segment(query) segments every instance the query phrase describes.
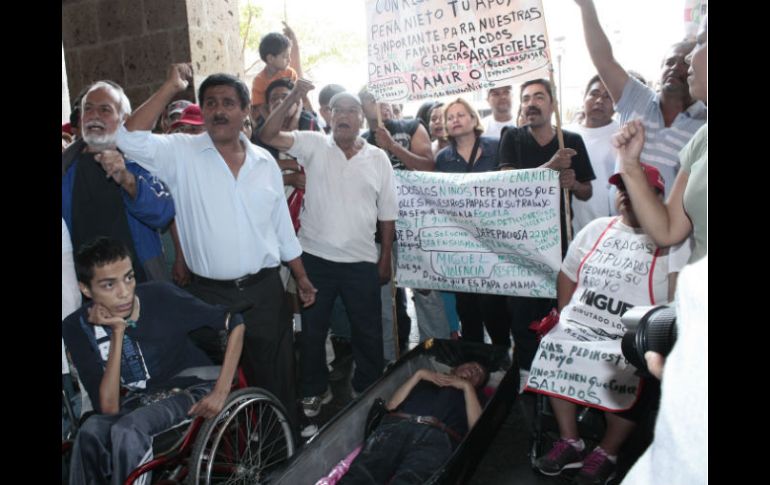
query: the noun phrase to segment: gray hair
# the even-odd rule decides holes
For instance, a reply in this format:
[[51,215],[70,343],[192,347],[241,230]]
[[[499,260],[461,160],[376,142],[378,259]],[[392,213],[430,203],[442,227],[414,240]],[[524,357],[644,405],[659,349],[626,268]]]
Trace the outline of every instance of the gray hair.
[[132,110],[130,102],[121,86],[111,81],[103,80],[102,81],[98,81],[89,86],[81,101],[81,113],[85,112],[85,107],[86,99],[91,92],[101,89],[106,89],[112,93],[117,102],[121,121],[131,114]]

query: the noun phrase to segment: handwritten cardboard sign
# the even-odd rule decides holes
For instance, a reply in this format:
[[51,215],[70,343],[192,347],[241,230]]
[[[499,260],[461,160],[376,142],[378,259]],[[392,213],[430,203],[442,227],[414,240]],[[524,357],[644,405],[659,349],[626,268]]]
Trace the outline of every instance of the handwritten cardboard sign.
[[535,78],[547,78],[550,56],[542,0],[367,0],[367,27],[369,70],[369,89],[379,101],[390,102],[436,98],[518,83]]
[[403,171],[395,171],[399,198],[399,215],[396,225],[398,259],[396,277],[398,285],[405,287],[546,298],[556,298],[556,277],[561,263],[558,172],[546,169],[523,170],[467,174]]

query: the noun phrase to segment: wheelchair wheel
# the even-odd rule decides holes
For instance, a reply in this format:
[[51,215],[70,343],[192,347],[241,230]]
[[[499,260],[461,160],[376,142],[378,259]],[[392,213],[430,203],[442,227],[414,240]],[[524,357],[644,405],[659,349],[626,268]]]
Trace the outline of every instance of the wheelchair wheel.
[[245,388],[232,393],[218,416],[205,422],[200,430],[191,455],[188,484],[257,484],[262,482],[271,469],[293,456],[295,445],[291,427],[287,418],[287,413],[277,398],[268,392],[257,388]]

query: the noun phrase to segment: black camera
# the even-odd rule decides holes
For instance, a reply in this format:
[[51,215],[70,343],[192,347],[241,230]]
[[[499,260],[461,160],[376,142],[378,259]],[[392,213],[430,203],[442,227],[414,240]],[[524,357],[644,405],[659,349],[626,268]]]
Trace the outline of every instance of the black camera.
[[639,306],[629,309],[620,319],[627,329],[622,339],[621,347],[624,357],[644,375],[650,375],[644,355],[648,351],[654,351],[664,356],[668,355],[676,341],[677,336],[676,321],[676,314],[675,309],[667,306]]

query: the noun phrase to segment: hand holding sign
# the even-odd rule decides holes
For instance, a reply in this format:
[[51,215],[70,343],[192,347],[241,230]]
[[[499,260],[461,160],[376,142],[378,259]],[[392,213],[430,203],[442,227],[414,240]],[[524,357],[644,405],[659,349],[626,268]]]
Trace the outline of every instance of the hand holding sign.
[[565,169],[560,171],[559,175],[559,179],[561,188],[571,190],[575,186],[576,182],[576,177],[574,169]]
[[390,133],[385,127],[381,125],[376,128],[375,133],[375,139],[377,146],[387,151],[391,151],[392,147],[395,142]]
[[545,164],[542,168],[548,168],[559,171],[571,168],[571,158],[577,154],[576,150],[569,148],[562,148],[557,151],[553,156],[550,161]]

